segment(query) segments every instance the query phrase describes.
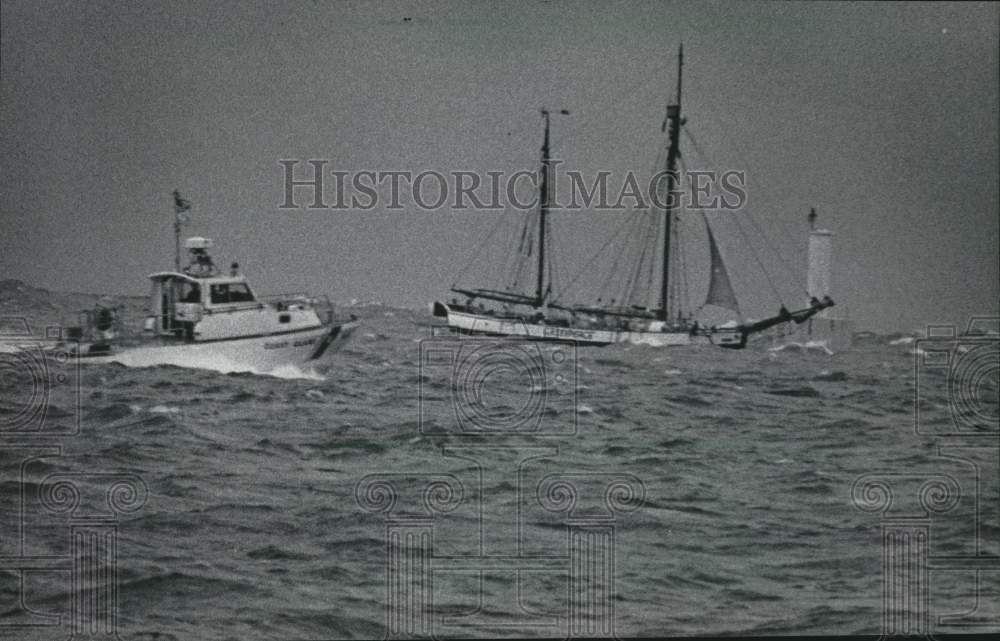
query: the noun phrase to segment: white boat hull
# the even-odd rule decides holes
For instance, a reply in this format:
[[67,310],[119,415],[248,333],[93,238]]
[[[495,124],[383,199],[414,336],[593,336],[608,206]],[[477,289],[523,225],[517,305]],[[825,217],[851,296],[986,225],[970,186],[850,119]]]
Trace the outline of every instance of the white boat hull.
[[226,372],[246,372],[267,373],[284,366],[300,366],[315,361],[343,345],[357,326],[356,322],[320,326],[292,332],[262,336],[209,341],[129,347],[107,353],[79,353],[80,363],[117,363],[131,367],[142,367],[169,365],[209,369]]
[[622,343],[660,347],[691,346],[699,344],[738,345],[742,337],[738,331],[716,330],[710,333],[693,334],[689,332],[669,331],[657,332],[567,327],[528,322],[522,320],[456,311],[441,303],[437,304],[446,309],[448,326],[464,332],[492,335],[520,337],[533,340],[572,341],[584,344],[605,345]]

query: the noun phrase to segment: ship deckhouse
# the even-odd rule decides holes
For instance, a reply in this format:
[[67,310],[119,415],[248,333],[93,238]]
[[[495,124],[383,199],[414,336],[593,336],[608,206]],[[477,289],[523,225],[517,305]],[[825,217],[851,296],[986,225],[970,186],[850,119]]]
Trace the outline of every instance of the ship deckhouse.
[[289,333],[318,327],[323,323],[308,299],[294,300],[263,301],[256,296],[243,275],[199,277],[177,272],[159,272],[151,275],[150,315],[147,319],[146,329],[160,336],[198,342]]

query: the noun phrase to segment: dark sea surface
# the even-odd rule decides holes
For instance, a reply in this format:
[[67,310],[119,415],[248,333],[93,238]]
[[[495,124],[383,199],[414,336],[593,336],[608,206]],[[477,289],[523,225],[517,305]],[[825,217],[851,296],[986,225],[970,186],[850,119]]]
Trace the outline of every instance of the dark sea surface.
[[[946,370],[924,370],[919,343],[870,340],[841,355],[794,347],[781,350],[661,349],[619,346],[575,349],[570,345],[504,346],[431,337],[430,318],[423,313],[370,306],[356,309],[364,322],[349,344],[313,371],[283,370],[282,377],[171,367],[84,366],[79,372],[80,406],[74,405],[73,379],[51,392],[43,425],[25,427],[0,444],[0,638],[66,638],[74,596],[101,579],[92,577],[73,587],[71,528],[116,528],[117,629],[122,639],[296,639],[383,638],[388,626],[409,626],[441,636],[567,636],[570,625],[600,626],[600,616],[580,615],[577,577],[607,569],[591,609],[609,614],[617,636],[735,634],[879,634],[882,628],[883,525],[907,520],[930,531],[929,556],[1000,555],[996,433],[980,419],[996,415],[996,377],[973,383],[977,406],[956,410]],[[1000,631],[999,572],[977,571],[975,559],[956,569],[929,571],[932,629],[945,632]],[[1,370],[0,416],[9,422],[32,398],[22,372],[9,365]],[[415,531],[424,552],[396,562],[390,537]],[[433,583],[423,592],[404,588],[422,568]],[[67,479],[80,497],[78,503],[51,488],[57,479]],[[404,619],[425,594],[430,619]],[[947,627],[939,615],[993,627]],[[574,558],[581,541],[597,552]],[[401,593],[410,607],[388,606]],[[462,361],[477,345],[479,362]],[[48,627],[6,627],[43,621]],[[883,480],[864,486],[865,474]]]

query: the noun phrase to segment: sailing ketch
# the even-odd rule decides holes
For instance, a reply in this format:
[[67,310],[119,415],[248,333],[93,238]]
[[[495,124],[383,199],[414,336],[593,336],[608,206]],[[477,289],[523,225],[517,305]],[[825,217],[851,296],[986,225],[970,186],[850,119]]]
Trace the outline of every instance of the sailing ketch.
[[[526,253],[523,232],[520,252],[529,257],[535,251],[537,262],[534,294],[521,293],[513,285],[505,290],[451,287],[451,291],[464,297],[466,301],[435,302],[432,307],[433,316],[447,319],[447,324],[459,332],[518,337],[539,340],[572,340],[584,344],[606,345],[616,343],[643,344],[653,346],[683,346],[695,344],[710,344],[737,349],[745,347],[749,336],[787,322],[802,323],[835,303],[826,295],[822,301],[812,296],[807,307],[791,312],[783,304],[778,314],[755,322],[733,322],[718,326],[703,326],[678,303],[676,278],[671,265],[676,261],[675,234],[671,228],[676,216],[676,206],[669,198],[663,207],[660,258],[648,255],[645,246],[634,271],[637,276],[645,264],[651,269],[656,261],[661,267],[658,303],[654,306],[634,305],[630,294],[592,305],[568,304],[553,295],[550,266],[546,262],[550,233],[548,220],[551,197],[550,112],[543,109],[544,128],[537,222],[537,245],[529,240]],[[676,193],[678,182],[679,139],[681,126],[681,87],[683,50],[679,51],[676,102],[668,105],[663,127],[668,143],[664,165],[667,193]],[[703,212],[711,265],[706,304],[739,311],[722,255]],[[498,310],[483,304],[483,300],[501,304]],[[634,290],[635,278],[628,282],[627,290]]]

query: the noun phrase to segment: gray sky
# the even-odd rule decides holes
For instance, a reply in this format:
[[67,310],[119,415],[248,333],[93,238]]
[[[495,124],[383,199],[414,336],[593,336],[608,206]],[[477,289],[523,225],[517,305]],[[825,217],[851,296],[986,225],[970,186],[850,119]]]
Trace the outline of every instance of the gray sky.
[[[43,2],[2,3],[0,135],[0,276],[54,289],[144,294],[147,274],[173,264],[171,191],[176,188],[195,205],[187,234],[215,238],[219,263],[239,260],[259,292],[300,290],[415,307],[443,296],[496,215],[453,212],[282,211],[282,159],[325,158],[337,169],[515,171],[535,166],[541,136],[540,106],[571,109],[574,115],[553,122],[554,153],[575,169],[648,170],[656,156],[663,107],[674,83],[673,57],[681,40],[685,48],[684,114],[713,168],[747,170],[750,209],[793,266],[803,265],[807,211],[815,205],[823,225],[836,231],[834,294],[863,329],[892,330],[998,312],[998,174],[998,4],[587,3]],[[567,216],[553,221],[566,273],[590,256],[618,217]],[[734,249],[733,280],[750,315],[771,312],[778,302],[723,228],[719,242]],[[773,257],[765,259],[791,303],[801,288]]]

